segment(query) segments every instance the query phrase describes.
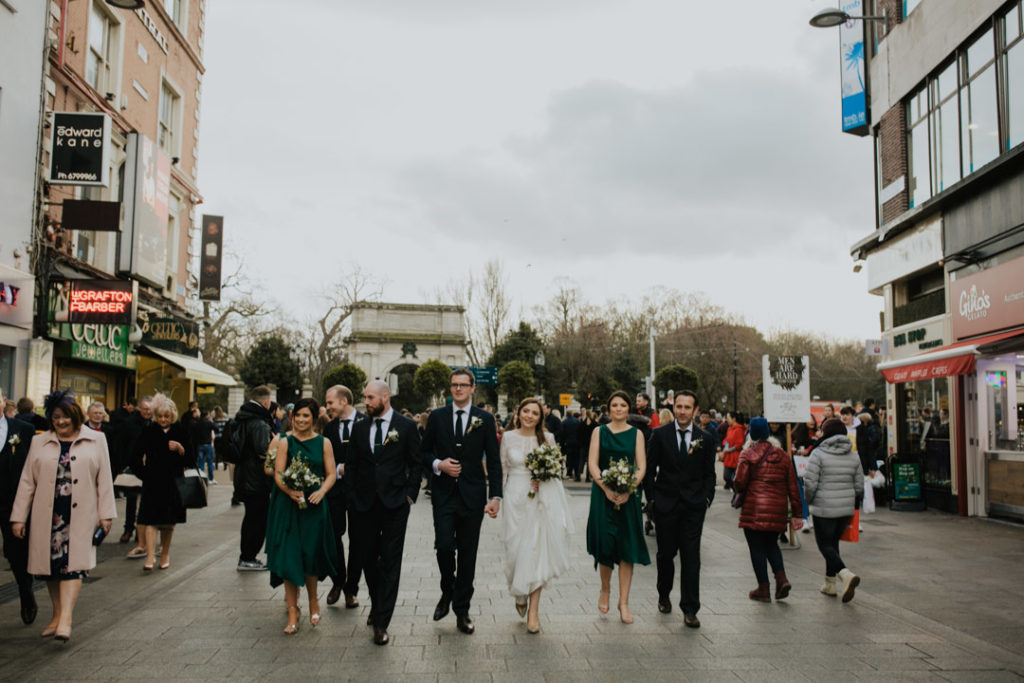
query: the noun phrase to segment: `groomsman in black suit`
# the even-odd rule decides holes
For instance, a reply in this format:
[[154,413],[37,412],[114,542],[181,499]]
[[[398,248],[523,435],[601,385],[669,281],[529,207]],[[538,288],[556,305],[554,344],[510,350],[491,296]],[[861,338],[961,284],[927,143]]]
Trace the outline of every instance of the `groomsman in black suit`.
[[495,423],[493,415],[471,404],[476,378],[469,369],[460,368],[451,373],[450,387],[453,403],[430,413],[421,445],[423,463],[433,474],[431,484],[436,556],[441,576],[441,597],[432,616],[435,621],[442,620],[452,608],[456,614],[458,630],[471,635],[475,627],[469,614],[480,531],[484,513],[495,519],[500,508],[502,473]]
[[652,501],[657,543],[657,588],[659,595],[658,608],[663,614],[671,611],[670,595],[675,575],[674,558],[679,553],[681,568],[681,606],[686,626],[699,628],[700,622],[696,615],[700,608],[699,591],[701,538],[706,512],[713,500],[715,489],[715,444],[713,436],[699,428],[693,420],[697,405],[696,395],[687,389],[675,393],[673,407],[675,421],[654,430],[647,446],[647,464],[649,476],[645,477],[644,486],[648,499]]
[[349,529],[349,550],[347,566],[345,561],[344,538],[346,527],[353,524],[347,503],[350,480],[344,477],[346,457],[349,451],[351,435],[356,423],[366,419],[366,415],[355,410],[354,397],[350,389],[342,385],[334,385],[327,390],[325,396],[325,406],[332,419],[325,427],[324,436],[330,440],[337,465],[338,484],[331,488],[326,497],[332,521],[338,558],[338,574],[332,577],[333,585],[326,599],[328,606],[337,603],[343,591],[345,596],[345,607],[349,609],[358,607],[359,603],[356,597],[362,568],[359,551],[353,541],[353,532]]
[[390,405],[390,393],[387,383],[373,380],[364,391],[364,400],[369,419],[358,421],[353,428],[344,476],[350,482],[347,488],[349,509],[354,511],[352,529],[356,533],[353,541],[362,555],[362,565],[371,601],[371,611],[367,623],[374,627],[374,643],[385,646],[389,640],[387,629],[392,617],[398,593],[404,543],[410,507],[416,501],[421,480],[420,440],[415,422],[394,411]]
[[[0,415],[0,528],[3,540],[3,554],[8,560],[19,590],[21,605],[21,619],[25,625],[33,623],[37,614],[37,606],[32,589],[33,577],[27,572],[28,552],[28,539],[15,537],[11,528],[10,518],[21,475],[35,430],[32,424]],[[5,397],[0,389],[0,405],[4,405]]]

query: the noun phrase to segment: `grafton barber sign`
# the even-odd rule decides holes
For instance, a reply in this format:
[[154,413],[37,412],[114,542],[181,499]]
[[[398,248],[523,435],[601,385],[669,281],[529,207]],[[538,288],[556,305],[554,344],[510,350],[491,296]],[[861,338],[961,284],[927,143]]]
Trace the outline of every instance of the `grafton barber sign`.
[[133,321],[136,287],[133,281],[77,280],[65,280],[56,284],[51,300],[52,322],[62,322],[88,324],[130,325]]

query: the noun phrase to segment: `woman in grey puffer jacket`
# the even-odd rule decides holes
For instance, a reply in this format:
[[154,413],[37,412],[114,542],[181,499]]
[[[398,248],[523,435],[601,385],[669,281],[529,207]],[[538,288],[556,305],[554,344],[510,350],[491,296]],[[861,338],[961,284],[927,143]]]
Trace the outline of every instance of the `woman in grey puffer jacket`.
[[850,602],[861,578],[846,568],[839,554],[839,539],[851,521],[864,487],[864,482],[860,459],[852,450],[852,444],[847,435],[847,428],[841,420],[832,418],[822,424],[822,439],[811,453],[804,479],[805,497],[814,517],[814,533],[819,550],[826,561],[826,577],[820,592],[832,596],[837,596],[836,582],[838,578],[843,583],[842,602]]

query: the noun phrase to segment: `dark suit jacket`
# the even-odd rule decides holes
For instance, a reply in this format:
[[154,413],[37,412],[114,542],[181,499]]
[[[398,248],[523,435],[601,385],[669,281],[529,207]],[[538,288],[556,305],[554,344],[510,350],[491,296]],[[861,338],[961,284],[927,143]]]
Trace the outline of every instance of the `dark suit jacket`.
[[691,453],[681,453],[677,441],[675,420],[654,430],[647,444],[647,475],[643,484],[649,501],[653,500],[655,509],[662,512],[671,511],[679,501],[689,509],[704,509],[711,504],[715,491],[715,466],[716,450],[713,436],[694,424],[691,439]]
[[[433,506],[444,504],[457,489],[467,506],[472,509],[483,509],[490,498],[502,497],[502,471],[495,423],[492,414],[472,405],[462,447],[456,446],[454,431],[454,414],[452,404],[431,412],[420,448],[423,464],[431,476],[431,495]],[[445,474],[434,475],[432,467],[435,459],[443,460],[447,458],[458,460],[462,468],[457,485],[455,479]],[[480,419],[480,426],[469,429],[475,419]],[[483,462],[486,456],[487,472],[485,477]]]
[[[324,435],[331,443],[336,465],[345,464],[351,443],[351,437],[356,424],[363,420],[368,419],[366,415],[354,410],[352,417],[353,421],[350,427],[350,441],[342,443],[340,429],[341,420],[337,418],[331,420],[324,428]],[[338,481],[327,494],[328,499],[344,503],[349,494],[348,487],[350,479],[346,470],[346,476]]]
[[[416,502],[421,480],[421,460],[419,456],[420,440],[416,423],[395,411],[392,417],[389,429],[397,432],[397,438],[382,446],[375,455],[370,447],[371,431],[374,427],[374,419],[365,419],[357,422],[353,428],[346,459],[346,470],[345,479],[349,481],[347,496],[349,506],[359,512],[368,512],[378,498],[387,509],[394,509],[407,504],[406,499]],[[389,440],[385,433],[384,440]]]
[[[18,419],[3,417],[7,422],[7,439],[0,446],[0,492],[0,523],[7,524],[17,491],[22,471],[35,431],[33,425]],[[17,435],[18,445],[12,446],[10,442]]]

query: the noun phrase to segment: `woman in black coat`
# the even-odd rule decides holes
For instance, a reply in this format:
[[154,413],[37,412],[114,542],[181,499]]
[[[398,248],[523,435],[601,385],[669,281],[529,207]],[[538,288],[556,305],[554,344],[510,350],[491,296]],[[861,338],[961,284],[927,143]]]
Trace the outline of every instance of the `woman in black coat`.
[[160,533],[161,570],[170,567],[170,552],[175,524],[186,522],[186,514],[175,481],[185,468],[195,466],[195,456],[187,430],[177,420],[177,409],[172,400],[158,393],[152,400],[153,422],[145,427],[136,444],[132,459],[132,469],[142,480],[142,498],[138,514],[138,524],[146,526],[145,544],[147,555],[143,569],[150,572],[155,564],[157,529]]

